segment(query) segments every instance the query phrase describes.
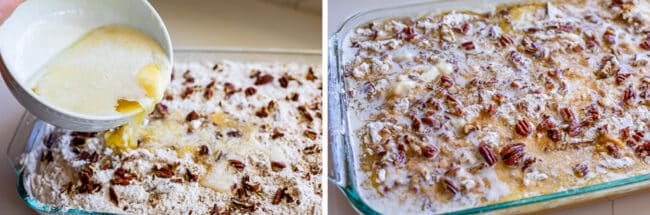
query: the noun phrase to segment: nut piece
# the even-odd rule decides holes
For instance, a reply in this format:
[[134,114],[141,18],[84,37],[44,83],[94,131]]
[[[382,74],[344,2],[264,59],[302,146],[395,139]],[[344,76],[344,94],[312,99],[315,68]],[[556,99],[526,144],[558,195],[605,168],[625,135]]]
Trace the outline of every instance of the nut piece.
[[275,205],[279,204],[284,194],[284,188],[278,188],[278,190],[276,192],[272,201],[272,204]]
[[579,163],[574,166],[573,169],[574,174],[578,177],[584,177],[589,173],[589,169],[587,165],[583,163]]
[[241,171],[242,170],[245,168],[245,164],[242,162],[238,160],[230,159],[232,160],[228,160],[230,165],[235,168]]
[[560,113],[565,121],[570,122],[571,122],[577,119],[576,118],[574,112],[570,108],[566,107],[560,109]]
[[199,148],[199,155],[208,155],[209,153],[209,149],[207,145],[201,145]]
[[256,89],[253,87],[249,87],[245,89],[245,95],[247,96],[251,96],[255,94],[256,93]]
[[532,130],[533,130],[532,125],[525,119],[523,119],[516,122],[515,129],[516,133],[524,137],[526,137],[531,134]]
[[525,144],[523,143],[513,143],[515,144],[510,144],[506,146],[501,150],[500,155],[505,163],[506,165],[513,166],[518,165],[520,162],[525,153],[524,152]]
[[264,74],[266,75],[261,75],[257,77],[256,82],[255,80],[254,85],[262,85],[267,84],[273,81],[274,77],[273,76],[269,74]]
[[199,114],[195,111],[193,111],[189,113],[186,117],[186,121],[189,121],[187,122],[199,119]]
[[547,131],[547,135],[552,141],[557,142],[561,140],[561,135],[559,130],[557,129],[551,129]]
[[453,195],[455,195],[460,192],[460,190],[458,184],[453,180],[447,177],[444,177],[442,180],[442,186]]
[[638,145],[635,149],[635,153],[638,157],[643,158],[648,157],[646,156],[650,155],[650,141],[646,141],[642,144]]
[[117,206],[119,207],[119,197],[117,193],[112,186],[110,187],[109,188],[109,195],[111,202],[112,202]]
[[424,145],[426,146],[422,147],[422,155],[427,158],[429,158],[433,157],[438,150],[435,146],[428,145]]
[[494,165],[497,161],[496,155],[489,145],[487,143],[483,142],[481,142],[478,148],[479,152],[482,156],[488,165],[489,166],[490,166]]
[[277,172],[283,170],[285,167],[286,169],[286,164],[282,162],[276,161],[271,161],[271,166],[273,171]]

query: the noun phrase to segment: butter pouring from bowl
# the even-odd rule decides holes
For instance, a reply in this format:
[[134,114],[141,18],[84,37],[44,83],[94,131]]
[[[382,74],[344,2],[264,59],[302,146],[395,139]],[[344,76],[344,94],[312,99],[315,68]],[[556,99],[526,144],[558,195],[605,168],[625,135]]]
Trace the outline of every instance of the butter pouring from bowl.
[[[80,131],[100,131],[110,129],[141,118],[159,101],[168,82],[173,56],[170,38],[162,20],[151,5],[144,0],[36,0],[22,3],[8,20],[0,28],[0,71],[10,90],[21,104],[40,119],[63,128]],[[132,81],[118,83],[113,89],[138,89],[100,109],[84,109],[80,107],[73,107],[84,111],[75,111],[45,98],[43,90],[45,85],[38,86],[38,80],[46,74],[42,69],[53,63],[55,58],[82,42],[94,31],[99,31],[104,27],[116,29],[122,27],[130,27],[138,30],[155,42],[164,55],[153,63],[139,64],[132,74]],[[115,63],[120,55],[109,55],[107,58],[85,58],[82,62],[103,61],[112,61],[116,67],[123,66]],[[56,85],[57,77],[51,77],[49,84]],[[65,71],[51,74],[66,76]],[[82,77],[74,77],[74,79],[85,79]],[[91,83],[91,87],[100,86]],[[67,97],[72,97],[70,93],[66,93]]]

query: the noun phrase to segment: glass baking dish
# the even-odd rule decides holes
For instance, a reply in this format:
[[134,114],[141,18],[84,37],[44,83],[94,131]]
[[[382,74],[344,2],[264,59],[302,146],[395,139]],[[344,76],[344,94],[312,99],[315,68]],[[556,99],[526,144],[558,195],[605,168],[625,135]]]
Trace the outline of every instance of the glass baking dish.
[[[23,174],[24,166],[20,163],[23,153],[30,152],[36,145],[42,144],[43,135],[52,130],[54,126],[39,120],[29,112],[25,112],[20,121],[12,139],[6,151],[9,162],[13,169],[17,177],[17,190],[19,195],[28,206],[40,214],[112,214],[71,208],[63,208],[41,203],[37,199],[33,198],[23,184]],[[175,49],[175,62],[182,62],[190,60],[195,61],[204,61],[235,60],[245,62],[293,62],[320,65],[322,59],[320,51],[302,50],[298,51],[282,50],[265,50],[243,49]]]
[[[330,182],[339,187],[346,196],[353,207],[362,214],[381,214],[365,201],[359,190],[360,186],[356,178],[359,156],[352,148],[354,144],[350,127],[347,103],[347,96],[348,88],[344,80],[344,56],[347,54],[343,46],[347,34],[357,27],[369,22],[394,17],[407,17],[416,16],[427,13],[455,10],[486,11],[492,9],[498,4],[519,3],[532,1],[510,0],[497,0],[493,1],[473,0],[436,0],[427,2],[377,9],[359,13],[347,18],[334,34],[330,36],[328,43],[328,138],[329,142],[328,159],[329,168],[328,173]],[[448,212],[444,214],[474,214],[478,213],[497,214],[510,214],[531,213],[592,200],[614,196],[650,187],[650,173],[617,180],[561,191],[553,193],[486,205],[478,207]]]

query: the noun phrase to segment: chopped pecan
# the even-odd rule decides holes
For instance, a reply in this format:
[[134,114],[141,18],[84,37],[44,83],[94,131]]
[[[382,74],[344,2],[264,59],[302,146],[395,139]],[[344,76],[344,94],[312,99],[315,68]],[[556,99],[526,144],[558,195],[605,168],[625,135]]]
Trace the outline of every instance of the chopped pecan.
[[247,96],[251,96],[255,94],[256,93],[256,89],[253,87],[249,87],[245,89],[245,95]]
[[264,118],[268,117],[269,114],[266,108],[267,107],[261,107],[255,114],[257,117]]
[[567,126],[569,136],[574,137],[575,137],[581,134],[582,133],[581,124],[577,122],[573,121],[575,122],[570,123],[568,127]]
[[286,88],[287,88],[289,84],[289,80],[291,80],[291,78],[286,75],[285,75],[278,79],[279,82],[281,87]]
[[220,213],[220,211],[218,205],[215,203],[210,211],[210,215],[219,215]]
[[622,100],[624,104],[628,105],[632,105],[634,101],[635,96],[636,98],[636,93],[633,88],[631,84],[628,88],[626,88],[623,94],[623,98]]
[[271,167],[273,171],[277,172],[283,170],[285,167],[286,169],[286,164],[282,162],[276,161],[271,161]]
[[245,164],[241,161],[232,159],[230,160],[228,160],[230,165],[235,168],[241,171],[242,170],[245,168]]
[[473,123],[469,123],[463,126],[463,131],[465,135],[468,135],[473,132],[479,130],[479,129],[478,125],[477,125]]
[[238,91],[235,86],[231,83],[230,82],[226,82],[224,85],[224,92],[227,98],[231,96]]
[[518,120],[515,126],[515,129],[516,133],[522,136],[527,137],[531,133],[533,129],[531,124],[525,119],[521,119],[523,120]]
[[454,85],[454,81],[450,77],[445,75],[441,75],[440,78],[440,86],[444,88],[450,88]]
[[487,143],[483,142],[481,142],[478,148],[479,152],[484,159],[486,163],[490,166],[494,165],[497,161],[496,155],[489,145]]
[[204,156],[204,155],[208,155],[209,153],[209,149],[207,145],[201,145],[199,148],[199,155]]
[[640,144],[635,148],[635,152],[638,157],[643,158],[648,157],[646,156],[650,155],[650,141],[645,141],[644,143]]
[[274,129],[272,134],[271,135],[271,139],[275,139],[279,138],[284,137],[284,133],[280,132],[278,129]]
[[262,85],[267,84],[273,81],[274,77],[272,75],[268,74],[264,74],[264,75],[257,76],[257,78],[255,82],[254,81],[254,85]]
[[482,111],[488,116],[494,116],[492,115],[496,114],[497,108],[495,104],[490,104]]
[[616,84],[619,85],[623,84],[626,79],[632,75],[629,73],[619,73],[621,72],[617,73],[616,78]]
[[621,154],[619,148],[614,144],[610,142],[607,142],[606,146],[608,154],[616,158],[620,158]]
[[192,87],[186,87],[182,93],[181,96],[181,98],[185,99],[192,95],[194,92],[194,88]]
[[556,126],[557,126],[553,120],[550,116],[544,116],[543,120],[539,124],[537,127],[537,129],[541,131],[542,130],[548,130],[556,128]]
[[159,103],[157,104],[156,105],[154,110],[151,114],[149,118],[154,119],[162,119],[169,115],[168,107],[165,104]]
[[513,39],[509,36],[505,34],[503,34],[499,39],[499,41],[502,46],[506,46],[511,45],[514,43]]
[[511,166],[518,165],[520,162],[525,153],[524,152],[525,144],[523,143],[515,143],[507,145],[501,150],[500,155],[505,164]]
[[643,49],[648,50],[650,50],[650,37],[646,37],[646,38],[642,40],[639,46]]
[[119,206],[119,197],[117,193],[112,186],[110,187],[109,188],[109,195],[111,202],[112,202],[117,206]]
[[574,174],[578,177],[585,177],[589,172],[589,168],[586,164],[582,163],[581,163],[574,165],[573,170]]
[[575,114],[574,114],[573,110],[567,107],[565,107],[560,109],[560,114],[563,118],[564,120],[568,122],[572,122],[572,121],[576,120]]
[[164,165],[161,167],[154,166],[152,170],[153,174],[158,177],[163,178],[170,178],[175,175],[175,171],[177,166],[172,164],[166,164],[168,165]]
[[430,145],[426,145],[421,148],[422,154],[424,157],[429,158],[433,157],[436,153],[439,150],[434,146]]
[[315,74],[312,67],[309,67],[308,71],[305,78],[309,81],[313,81],[318,79]]
[[473,41],[468,41],[461,44],[461,45],[465,50],[470,51],[476,49],[476,47]]
[[613,29],[609,28],[604,32],[603,36],[603,40],[609,43],[610,44],[615,44],[616,40],[616,36],[614,32],[613,33]]
[[199,119],[200,116],[199,115],[196,111],[192,111],[189,113],[188,114],[185,119],[186,119],[187,122],[195,120]]
[[303,135],[307,137],[312,140],[315,140],[317,137],[317,133],[313,131],[309,130],[305,130],[303,133]]
[[274,197],[272,201],[272,204],[275,205],[279,204],[281,200],[284,195],[284,188],[277,188],[279,189],[275,192]]
[[183,78],[185,79],[184,83],[193,83],[195,80],[193,76],[192,77],[191,72],[192,71],[188,70],[183,74]]
[[186,180],[190,182],[194,182],[198,181],[199,175],[197,174],[192,173],[188,168],[186,171]]
[[557,129],[551,129],[547,131],[547,135],[552,141],[557,142],[561,140],[561,134],[559,130]]
[[419,119],[413,116],[411,116],[411,129],[416,130],[414,131],[418,131],[419,130],[421,126],[420,126],[421,124]]

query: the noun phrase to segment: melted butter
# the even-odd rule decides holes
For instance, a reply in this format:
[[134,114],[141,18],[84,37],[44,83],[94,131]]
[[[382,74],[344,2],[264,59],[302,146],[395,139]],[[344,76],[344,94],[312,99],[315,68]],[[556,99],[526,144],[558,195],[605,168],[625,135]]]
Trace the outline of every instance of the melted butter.
[[136,148],[143,118],[154,109],[156,103],[160,101],[170,80],[170,64],[164,51],[158,43],[150,37],[137,29],[121,25],[108,25],[94,30],[84,36],[72,45],[60,53],[45,65],[34,78],[32,90],[44,99],[54,105],[71,112],[94,116],[110,116],[129,115],[133,116],[127,124],[106,133],[106,144],[111,147],[122,150]]

